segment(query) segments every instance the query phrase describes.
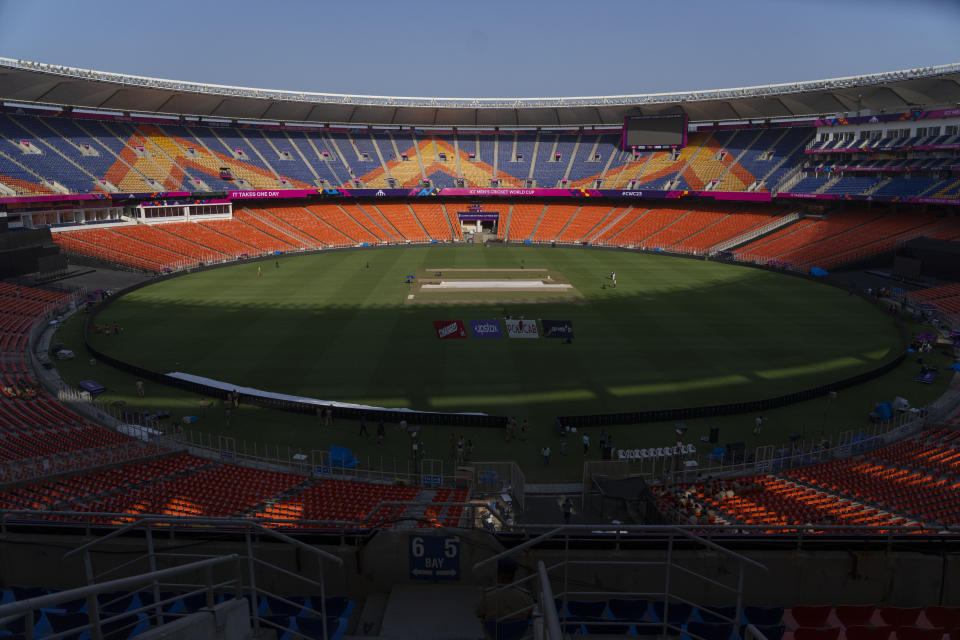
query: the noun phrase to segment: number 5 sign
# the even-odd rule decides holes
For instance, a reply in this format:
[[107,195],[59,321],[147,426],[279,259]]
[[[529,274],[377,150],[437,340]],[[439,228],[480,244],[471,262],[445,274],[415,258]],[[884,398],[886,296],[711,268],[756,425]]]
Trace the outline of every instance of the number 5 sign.
[[430,536],[414,535],[409,537],[409,563],[411,579],[434,580],[458,580],[460,576],[460,542],[457,537],[449,536]]

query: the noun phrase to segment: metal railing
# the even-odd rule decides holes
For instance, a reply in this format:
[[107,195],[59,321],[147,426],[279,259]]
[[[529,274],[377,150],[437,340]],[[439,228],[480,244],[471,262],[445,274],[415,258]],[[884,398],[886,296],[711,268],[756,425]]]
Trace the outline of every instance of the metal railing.
[[[218,525],[244,534],[245,556],[232,555],[246,565],[246,581],[238,570],[238,593],[246,593],[249,597],[250,613],[255,635],[259,632],[260,625],[265,623],[269,627],[282,628],[259,614],[259,596],[278,599],[290,605],[320,617],[323,622],[323,639],[328,640],[326,590],[324,560],[343,568],[343,560],[337,556],[248,519],[210,518],[175,518],[159,516],[142,518],[73,549],[64,555],[64,559],[82,553],[87,581],[91,583],[99,577],[146,560],[151,573],[155,571],[158,559],[195,558],[198,554],[189,554],[157,551],[155,546],[154,531],[158,525],[166,532],[174,525],[205,526]],[[145,534],[146,553],[112,568],[98,575],[94,575],[91,554],[91,550],[109,540],[138,529],[143,529]],[[254,535],[270,538],[288,545],[316,560],[319,580],[308,577],[308,571],[292,572],[278,565],[256,557],[253,542]],[[256,579],[258,569],[297,580],[311,587],[318,587],[321,603],[318,610],[304,604],[296,603],[257,586]],[[161,602],[159,580],[155,579],[150,581],[155,603]],[[160,604],[155,604],[155,614],[162,624],[164,613]],[[310,637],[291,630],[296,637],[305,638]]]
[[[537,583],[539,601],[516,610],[495,612],[497,622],[534,615],[533,636],[560,640],[564,632],[575,631],[585,621],[568,616],[568,602],[572,599],[606,600],[612,598],[655,599],[663,603],[662,618],[660,622],[592,619],[587,624],[599,628],[629,625],[651,628],[659,627],[662,638],[670,632],[678,634],[685,631],[671,621],[669,612],[671,603],[680,603],[695,607],[700,606],[689,597],[678,595],[676,584],[672,584],[673,575],[681,576],[687,593],[696,593],[699,589],[710,588],[729,594],[736,603],[736,615],[729,620],[736,629],[735,637],[740,637],[746,567],[768,571],[764,564],[733,551],[681,527],[637,525],[607,525],[614,527],[613,535],[628,537],[633,533],[664,538],[667,553],[662,560],[628,560],[620,556],[606,560],[595,558],[584,560],[571,559],[571,544],[580,532],[595,534],[605,525],[566,525],[547,529],[543,534],[473,564],[474,571],[494,562],[498,562],[529,548],[563,539],[563,553],[561,559],[548,566],[540,559],[535,570],[531,568],[526,577],[486,589],[485,598],[508,589],[528,589],[528,583]],[[662,591],[627,591],[598,588],[571,575],[571,567],[604,565],[639,569],[648,575],[653,571],[662,570],[664,578]],[[736,562],[735,584],[726,584],[720,575],[711,576],[695,568],[681,565],[675,552],[677,540],[705,552],[717,553],[718,557]],[[553,588],[554,582],[560,589],[559,593]]]
[[[111,625],[133,617],[134,621],[131,626],[135,626],[141,622],[137,614],[144,613],[151,617],[149,612],[151,608],[155,609],[158,622],[163,623],[162,605],[199,593],[205,594],[206,606],[214,606],[215,591],[239,585],[239,578],[214,584],[212,568],[230,562],[237,563],[240,558],[236,553],[203,559],[172,568],[152,570],[146,573],[107,581],[18,601],[0,606],[0,626],[5,626],[19,618],[24,620],[25,637],[29,640],[34,640],[36,632],[34,618],[35,611],[74,601],[85,600],[88,618],[87,624],[65,629],[53,634],[43,635],[49,640],[72,636],[89,629],[92,640],[103,640],[103,625]],[[99,613],[101,607],[98,596],[105,593],[139,588],[147,584],[157,585],[163,580],[195,571],[203,571],[206,583],[199,589],[187,594],[180,594],[165,601],[160,601],[159,592],[155,590],[155,600],[153,604],[102,618]]]

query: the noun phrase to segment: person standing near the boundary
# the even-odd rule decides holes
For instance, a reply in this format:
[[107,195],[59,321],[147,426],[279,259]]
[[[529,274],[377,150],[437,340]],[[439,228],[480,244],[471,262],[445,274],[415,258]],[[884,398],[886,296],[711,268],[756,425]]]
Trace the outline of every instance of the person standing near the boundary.
[[262,266],[260,265],[258,265],[258,279],[262,279],[263,275],[262,270]]
[[756,416],[754,423],[755,425],[753,431],[753,435],[758,436],[760,435],[762,424],[764,420],[763,416]]

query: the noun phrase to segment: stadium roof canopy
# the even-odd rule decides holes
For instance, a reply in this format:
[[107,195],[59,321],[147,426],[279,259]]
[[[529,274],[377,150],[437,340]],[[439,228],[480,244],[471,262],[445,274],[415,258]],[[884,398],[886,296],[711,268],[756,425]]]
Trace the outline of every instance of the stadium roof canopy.
[[534,98],[459,98],[367,96],[260,89],[207,84],[124,75],[0,57],[0,97],[1,101],[124,112],[224,119],[359,125],[411,125],[425,127],[531,127],[620,125],[625,116],[685,111],[693,122],[734,121],[801,118],[842,114],[900,112],[911,109],[947,108],[960,105],[960,63],[859,76],[774,85],[669,93],[586,97]]

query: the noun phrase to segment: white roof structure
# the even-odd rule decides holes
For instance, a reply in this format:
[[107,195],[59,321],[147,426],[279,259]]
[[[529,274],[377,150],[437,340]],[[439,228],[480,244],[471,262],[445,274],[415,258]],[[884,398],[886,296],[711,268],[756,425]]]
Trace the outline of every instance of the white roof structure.
[[685,111],[692,122],[737,121],[831,116],[837,114],[900,112],[908,110],[960,107],[960,63],[832,79],[739,88],[668,93],[587,97],[485,98],[397,97],[290,91],[216,85],[118,74],[0,57],[0,101],[134,113],[200,117],[233,120],[252,120],[343,125],[408,125],[422,127],[535,127],[620,126],[625,116]]

